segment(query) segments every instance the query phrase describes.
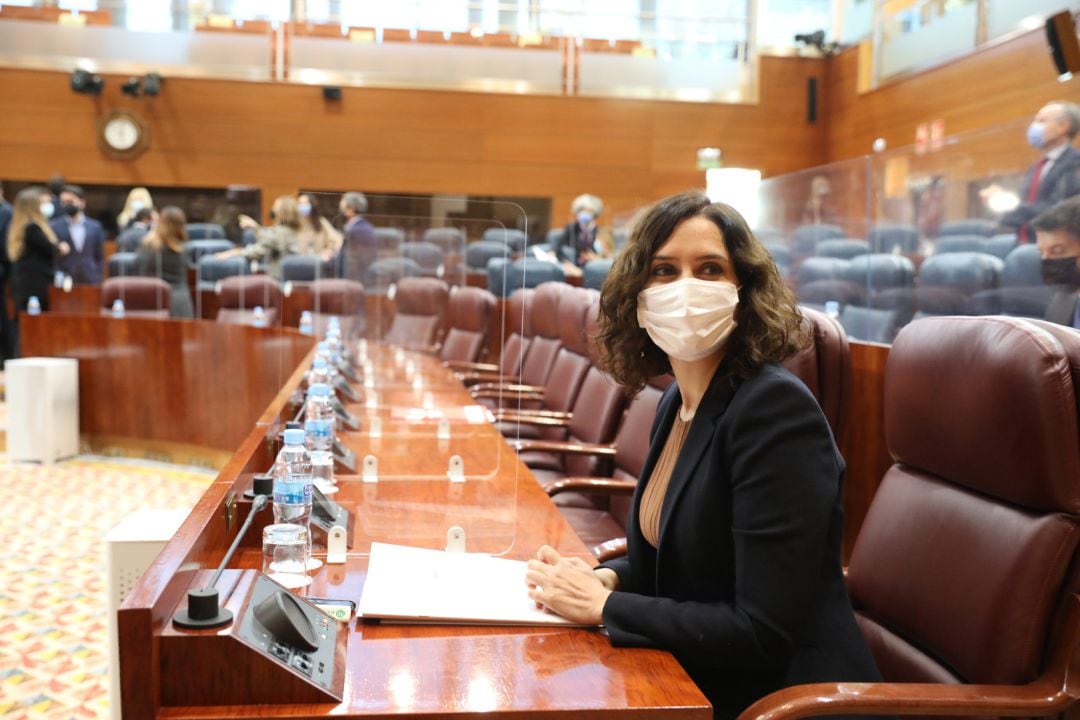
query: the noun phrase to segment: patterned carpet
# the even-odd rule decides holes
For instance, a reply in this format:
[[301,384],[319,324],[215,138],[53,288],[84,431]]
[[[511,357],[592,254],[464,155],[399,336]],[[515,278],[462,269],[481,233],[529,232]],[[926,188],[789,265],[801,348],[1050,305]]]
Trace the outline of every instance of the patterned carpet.
[[0,480],[5,506],[0,514],[0,719],[59,720],[108,717],[107,602],[103,536],[121,519],[136,509],[191,507],[213,479],[214,471],[145,462],[86,456],[52,466],[12,465],[0,454]]

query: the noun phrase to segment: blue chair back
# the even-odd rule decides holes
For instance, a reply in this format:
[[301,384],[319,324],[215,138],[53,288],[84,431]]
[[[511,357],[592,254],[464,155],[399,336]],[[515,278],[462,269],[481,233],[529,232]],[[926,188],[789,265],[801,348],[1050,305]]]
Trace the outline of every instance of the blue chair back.
[[232,243],[227,240],[221,239],[198,239],[196,240],[190,240],[184,244],[183,251],[185,259],[189,267],[194,268],[198,266],[199,261],[202,256],[222,252],[233,248]]
[[511,289],[516,289],[521,287],[533,288],[543,283],[552,281],[565,282],[565,275],[561,264],[548,261],[525,257],[513,261],[509,266],[507,282]]
[[397,256],[377,260],[369,265],[363,272],[362,284],[368,294],[386,294],[390,287],[406,277],[418,277],[423,274],[422,269],[415,261],[404,257]]
[[1033,244],[1026,244],[1015,247],[1005,258],[1002,285],[1010,287],[1044,285],[1041,270],[1041,259],[1037,246]]
[[917,229],[913,226],[904,224],[879,224],[871,229],[867,238],[873,253],[892,253],[897,250],[902,253],[913,253],[918,250],[919,236]]
[[886,343],[892,342],[899,328],[899,314],[897,310],[889,309],[878,309],[857,305],[847,305],[841,312],[840,321],[850,338],[869,342]]
[[911,287],[914,283],[915,269],[913,262],[906,257],[889,254],[870,254],[853,258],[844,277],[851,282],[867,287],[873,292],[890,289]]
[[955,289],[966,295],[970,295],[983,290],[994,288],[1000,285],[1005,263],[999,258],[985,253],[975,252],[957,252],[931,256],[924,261],[919,272],[919,280],[920,288],[937,287]]
[[281,282],[296,282],[311,283],[322,278],[328,278],[334,275],[318,255],[291,255],[282,258],[280,266]]
[[958,235],[943,236],[935,243],[933,254],[938,255],[960,252],[986,252],[986,238],[976,235]]
[[243,257],[232,257],[224,259],[218,259],[210,255],[205,255],[199,258],[197,273],[197,288],[201,290],[214,290],[218,282],[228,277],[248,275],[251,263]]
[[187,223],[186,228],[189,240],[226,239],[227,237],[224,229],[221,225],[214,223]]
[[465,255],[466,264],[470,269],[479,270],[486,270],[489,261],[493,258],[507,258],[510,254],[505,244],[501,242],[482,240],[470,243],[466,248]]
[[608,258],[592,260],[586,263],[583,269],[583,287],[598,290],[602,289],[603,284],[612,267],[613,259]]
[[987,239],[984,246],[984,251],[1001,258],[1005,259],[1008,255],[1017,245],[1017,237],[1015,233],[1009,233],[996,235]]
[[797,227],[792,235],[792,249],[795,254],[802,255],[814,254],[817,243],[826,240],[845,238],[845,232],[841,227],[829,224],[810,224]]
[[497,297],[502,298],[508,297],[512,293],[514,289],[508,281],[508,277],[510,262],[506,257],[500,256],[489,259],[486,269],[488,290]]
[[838,258],[828,257],[810,257],[803,261],[798,270],[798,286],[821,280],[827,280],[842,279],[849,269],[851,261]]
[[942,224],[938,232],[938,237],[973,235],[979,236],[987,238],[993,235],[997,225],[995,222],[984,219],[965,219],[963,220],[953,221],[947,222]]
[[135,267],[135,261],[136,253],[132,252],[115,252],[109,259],[107,266],[107,274],[108,278],[133,276],[136,274]]
[[527,238],[526,233],[522,230],[514,228],[494,227],[485,230],[482,236],[482,240],[489,242],[498,242],[510,248],[513,253],[521,252],[525,247],[527,243]]
[[412,259],[421,267],[425,274],[435,275],[444,264],[444,250],[438,245],[431,242],[407,242],[401,245],[400,251],[402,256]]
[[441,228],[429,228],[423,232],[422,242],[435,244],[445,252],[450,252],[459,253],[465,245],[466,240],[464,231],[459,228],[451,227],[443,227]]
[[820,241],[816,246],[816,255],[822,257],[829,257],[850,260],[856,257],[869,254],[869,243],[863,240],[851,238],[840,238]]

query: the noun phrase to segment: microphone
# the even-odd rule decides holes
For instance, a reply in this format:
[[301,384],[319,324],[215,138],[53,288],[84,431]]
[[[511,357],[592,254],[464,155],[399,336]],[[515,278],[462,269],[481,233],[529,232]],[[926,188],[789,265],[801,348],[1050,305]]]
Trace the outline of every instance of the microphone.
[[173,624],[177,627],[188,629],[204,629],[218,627],[230,623],[234,616],[230,610],[220,607],[219,594],[216,585],[225,568],[231,560],[240,543],[254,520],[254,516],[268,505],[267,495],[256,495],[252,503],[252,508],[233,542],[206,587],[188,591],[188,606],[186,610],[178,610],[173,617]]

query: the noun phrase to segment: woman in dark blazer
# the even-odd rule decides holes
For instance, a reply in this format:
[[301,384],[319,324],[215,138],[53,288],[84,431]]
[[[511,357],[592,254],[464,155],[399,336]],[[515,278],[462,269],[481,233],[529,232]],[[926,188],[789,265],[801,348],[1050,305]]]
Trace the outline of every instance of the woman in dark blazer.
[[844,465],[822,412],[808,389],[778,363],[805,343],[795,300],[766,251],[735,210],[693,191],[660,201],[642,218],[604,285],[600,311],[602,359],[608,371],[633,392],[641,389],[649,377],[671,371],[676,378],[661,400],[652,431],[650,449],[629,518],[627,555],[594,570],[580,559],[563,558],[546,546],[529,565],[530,595],[545,608],[578,621],[604,623],[613,644],[654,647],[673,652],[713,705],[715,718],[733,718],[757,699],[786,686],[825,681],[875,681],[881,679],[855,621],[842,576],[840,552],[843,527],[841,485]]
[[18,193],[14,202],[12,219],[8,230],[7,251],[12,264],[11,286],[17,312],[26,310],[30,297],[37,297],[43,310],[48,310],[48,287],[53,281],[58,257],[66,252],[68,246],[59,244],[42,211],[42,204],[49,202],[48,192],[43,187],[28,187]]

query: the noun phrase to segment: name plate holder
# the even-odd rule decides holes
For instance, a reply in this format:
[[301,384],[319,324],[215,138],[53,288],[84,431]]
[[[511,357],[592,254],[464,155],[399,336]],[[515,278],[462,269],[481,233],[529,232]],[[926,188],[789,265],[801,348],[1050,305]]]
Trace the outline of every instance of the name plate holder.
[[336,436],[333,441],[332,450],[333,459],[336,465],[335,472],[341,472],[349,474],[355,474],[357,470],[357,460],[355,452],[345,446]]
[[339,399],[344,399],[353,402],[360,402],[361,398],[360,394],[347,382],[343,378],[338,378],[334,383],[334,389]]
[[361,430],[361,423],[359,418],[347,410],[338,398],[332,396],[331,402],[337,419],[346,427],[350,430],[357,431]]

